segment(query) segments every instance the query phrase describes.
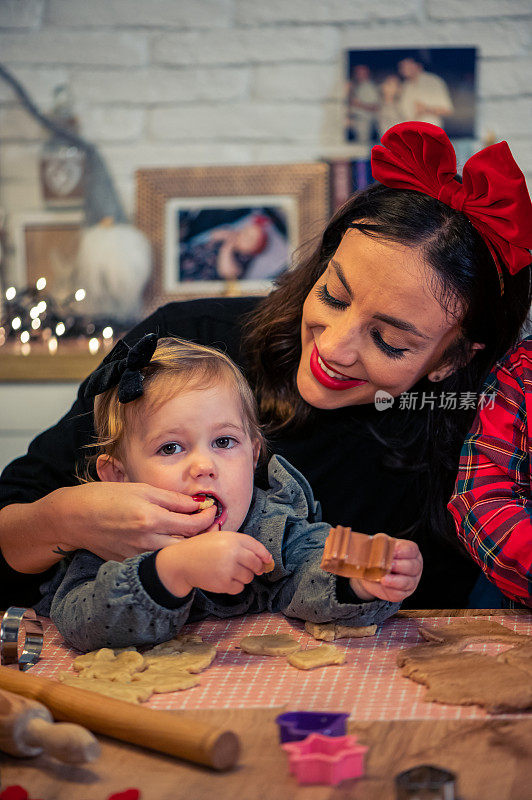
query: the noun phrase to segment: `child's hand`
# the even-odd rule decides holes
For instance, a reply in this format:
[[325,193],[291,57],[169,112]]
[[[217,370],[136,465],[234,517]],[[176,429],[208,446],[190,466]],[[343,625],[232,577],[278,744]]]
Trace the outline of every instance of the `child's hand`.
[[216,593],[238,594],[255,576],[263,573],[265,566],[272,561],[271,555],[262,544],[249,535],[228,531],[211,531],[182,541],[159,551],[156,557],[156,568],[160,579],[168,591],[179,597],[185,597],[193,587]]
[[362,600],[381,599],[399,603],[412,594],[418,585],[422,573],[423,561],[417,544],[413,541],[398,539],[395,546],[391,572],[385,576],[380,582],[360,579],[350,579],[351,588]]

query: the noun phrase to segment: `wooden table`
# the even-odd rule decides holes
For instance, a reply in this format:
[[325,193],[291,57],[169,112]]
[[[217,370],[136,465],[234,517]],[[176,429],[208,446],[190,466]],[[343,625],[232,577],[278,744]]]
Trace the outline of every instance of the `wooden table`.
[[[335,788],[324,786],[301,787],[288,775],[286,754],[279,748],[277,727],[274,720],[280,709],[229,709],[178,712],[232,729],[240,735],[243,750],[239,766],[230,773],[217,773],[139,748],[101,737],[102,757],[85,768],[66,766],[42,757],[24,761],[4,756],[0,758],[1,787],[19,783],[27,789],[32,800],[105,800],[110,793],[136,786],[141,792],[141,800],[265,800],[347,798],[354,800],[391,800],[395,799],[394,776],[401,771],[420,764],[430,763],[457,773],[460,800],[530,800],[532,771],[532,717],[465,720],[412,720],[363,722],[349,721],[349,731],[370,747],[366,761],[366,777],[358,781],[348,781]],[[503,612],[424,611],[400,613],[410,616],[461,616]]]

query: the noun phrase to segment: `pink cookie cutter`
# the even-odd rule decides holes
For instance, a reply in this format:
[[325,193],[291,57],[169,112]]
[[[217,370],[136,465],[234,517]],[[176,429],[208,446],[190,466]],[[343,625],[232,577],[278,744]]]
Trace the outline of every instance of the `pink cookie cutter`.
[[364,757],[369,747],[358,744],[356,737],[349,735],[338,737],[330,737],[315,733],[300,741],[283,744],[282,748],[288,753],[290,773],[295,776],[299,784],[325,784],[334,786],[347,779],[363,777],[364,771]]

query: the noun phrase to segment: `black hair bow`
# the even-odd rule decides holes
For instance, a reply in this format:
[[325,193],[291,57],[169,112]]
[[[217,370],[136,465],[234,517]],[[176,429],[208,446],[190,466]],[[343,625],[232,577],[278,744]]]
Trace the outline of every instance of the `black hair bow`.
[[[118,384],[118,401],[124,404],[132,401],[143,395],[143,377],[140,370],[148,365],[156,349],[158,337],[156,333],[148,333],[130,348],[125,357],[115,359],[101,365],[89,378],[85,390],[85,397],[89,399],[113,388]],[[118,353],[123,352],[126,342],[120,342],[121,347],[117,348]]]

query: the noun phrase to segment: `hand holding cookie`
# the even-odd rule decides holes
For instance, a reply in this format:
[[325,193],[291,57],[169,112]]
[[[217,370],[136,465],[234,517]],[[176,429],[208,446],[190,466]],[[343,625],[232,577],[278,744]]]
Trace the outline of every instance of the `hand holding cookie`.
[[411,540],[397,539],[395,545],[391,571],[379,581],[351,578],[350,583],[352,589],[361,600],[381,599],[393,602],[401,602],[413,593],[417,586],[421,577],[423,565],[423,560],[417,544]]

